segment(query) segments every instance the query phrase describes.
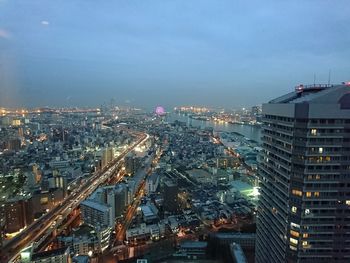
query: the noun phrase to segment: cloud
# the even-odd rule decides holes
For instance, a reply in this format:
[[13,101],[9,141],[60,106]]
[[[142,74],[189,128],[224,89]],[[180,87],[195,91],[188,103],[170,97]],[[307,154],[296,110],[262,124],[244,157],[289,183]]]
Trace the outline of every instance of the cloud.
[[8,39],[11,38],[11,34],[7,31],[5,29],[1,29],[0,27],[0,38]]
[[45,26],[48,26],[49,24],[49,22],[45,20],[41,21],[41,24]]

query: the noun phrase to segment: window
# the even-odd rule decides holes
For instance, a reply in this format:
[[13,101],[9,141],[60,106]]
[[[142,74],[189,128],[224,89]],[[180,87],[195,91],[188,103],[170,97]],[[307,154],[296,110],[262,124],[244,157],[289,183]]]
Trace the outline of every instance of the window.
[[308,233],[304,233],[303,236],[303,238],[308,238]]
[[293,206],[292,205],[291,211],[294,213],[298,212],[297,211],[297,207]]
[[306,192],[306,197],[311,197],[311,192]]
[[345,201],[346,205],[350,205],[350,200],[347,200]]
[[317,135],[317,129],[311,129],[311,135],[315,135],[313,136]]
[[40,204],[45,205],[43,204],[47,204],[49,200],[48,201],[48,197],[41,197],[40,202]]
[[323,152],[323,148],[321,146],[318,150],[318,151],[321,155]]
[[307,247],[308,245],[308,241],[303,241],[302,244],[303,247]]
[[290,234],[295,237],[299,237],[299,232],[292,230],[290,230]]
[[310,213],[310,209],[305,209],[305,215],[309,215]]
[[298,240],[293,238],[290,238],[290,243],[294,245],[297,245],[298,244]]
[[290,246],[290,249],[294,251],[297,251],[297,248],[293,246]]
[[320,193],[318,192],[314,192],[314,196],[317,197],[321,196],[320,195]]
[[292,194],[298,196],[302,196],[302,191],[294,189],[292,189]]
[[290,226],[291,224],[291,227],[300,229],[300,225],[295,223],[291,222]]

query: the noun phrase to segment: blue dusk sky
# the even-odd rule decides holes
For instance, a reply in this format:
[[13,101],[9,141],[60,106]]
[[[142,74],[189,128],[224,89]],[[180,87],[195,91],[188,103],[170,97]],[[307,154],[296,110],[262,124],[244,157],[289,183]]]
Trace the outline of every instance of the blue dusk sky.
[[178,105],[203,105],[230,108],[259,104],[290,91],[298,84],[312,84],[316,75],[316,83],[327,83],[330,69],[332,84],[350,80],[350,0],[241,0],[101,0],[64,0],[60,1],[44,0],[0,0],[0,106],[10,107],[21,106],[98,106],[113,99],[119,104],[152,108],[159,104],[168,108]]

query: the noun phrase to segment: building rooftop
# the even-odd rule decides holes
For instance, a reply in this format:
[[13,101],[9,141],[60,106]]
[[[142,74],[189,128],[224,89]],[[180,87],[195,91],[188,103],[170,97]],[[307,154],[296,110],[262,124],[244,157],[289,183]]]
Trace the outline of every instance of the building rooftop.
[[164,183],[167,187],[172,187],[177,186],[177,184],[171,180],[169,179],[170,180],[165,180]]
[[85,224],[82,224],[82,225],[75,229],[73,227],[73,234],[76,236],[90,235],[94,233],[95,233],[95,232],[94,228],[89,225]]
[[231,182],[231,186],[238,190],[239,192],[248,194],[253,191],[253,187],[247,183],[240,180],[236,180]]
[[201,249],[205,249],[207,246],[207,242],[199,241],[186,241],[182,242],[180,246],[181,246],[181,248],[189,249],[194,248]]
[[237,232],[239,233],[215,233],[214,235],[219,238],[235,238],[246,239],[248,238],[255,239],[256,235],[255,233],[241,233]]
[[110,206],[98,203],[93,201],[88,200],[84,200],[86,201],[81,202],[81,205],[87,206],[100,211],[103,212],[108,211],[110,207]]
[[[281,103],[279,104],[292,103],[318,103],[322,104],[323,103],[327,104],[332,103],[339,103],[341,98],[345,95],[349,94],[350,90],[350,83],[349,82],[339,85],[326,85],[322,84],[308,85],[300,85],[296,87],[294,91],[282,96],[272,100],[268,103],[272,104]],[[346,99],[350,101],[350,98]]]
[[51,257],[59,256],[60,255],[66,254],[68,255],[69,248],[67,247],[63,247],[58,249],[52,250],[50,250],[33,254],[31,259],[32,261],[37,260],[43,259]]
[[75,256],[73,259],[73,262],[76,263],[86,263],[90,262],[89,256],[83,255],[77,255],[79,256]]
[[149,206],[145,205],[142,205],[141,208],[142,212],[146,218],[147,217],[154,216],[154,214]]

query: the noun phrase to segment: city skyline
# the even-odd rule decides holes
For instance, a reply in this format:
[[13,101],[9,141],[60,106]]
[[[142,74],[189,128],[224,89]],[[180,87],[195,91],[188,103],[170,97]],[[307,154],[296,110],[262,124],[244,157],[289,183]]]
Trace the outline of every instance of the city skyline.
[[348,262],[350,258],[350,72],[350,6],[347,0],[243,1],[184,0],[52,1],[0,0],[0,263],[90,262],[94,263],[147,262],[292,263]]
[[153,1],[147,3],[135,2],[94,3],[78,1],[56,4],[43,1],[30,2],[0,1],[0,14],[3,18],[0,27],[0,53],[1,75],[0,105],[5,107],[12,106],[98,106],[114,98],[118,104],[144,107],[149,109],[161,104],[167,108],[182,104],[206,105],[215,107],[252,106],[269,100],[277,94],[283,94],[299,83],[308,84],[315,82],[327,84],[330,70],[332,83],[348,82],[349,54],[349,8],[346,1],[337,1],[336,5],[330,1],[298,1],[283,3],[254,1],[249,3],[224,1],[219,4],[208,1],[176,1],[169,3]]

